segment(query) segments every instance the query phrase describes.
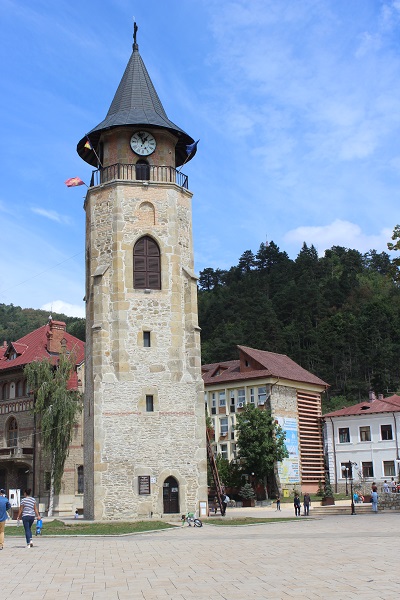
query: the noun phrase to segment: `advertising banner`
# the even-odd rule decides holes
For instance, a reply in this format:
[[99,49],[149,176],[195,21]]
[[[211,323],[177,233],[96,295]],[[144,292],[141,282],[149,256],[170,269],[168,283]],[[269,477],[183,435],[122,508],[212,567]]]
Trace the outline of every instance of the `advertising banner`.
[[282,485],[300,483],[299,445],[298,426],[298,420],[295,418],[279,417],[275,417],[276,420],[286,434],[285,444],[288,451],[289,457],[278,463],[278,472],[281,484]]

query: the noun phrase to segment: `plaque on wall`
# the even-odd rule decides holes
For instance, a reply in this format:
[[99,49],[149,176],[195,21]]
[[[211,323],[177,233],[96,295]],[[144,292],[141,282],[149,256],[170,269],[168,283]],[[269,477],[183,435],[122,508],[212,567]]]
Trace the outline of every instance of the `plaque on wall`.
[[138,476],[139,490],[139,495],[148,495],[151,493],[150,490],[150,476]]

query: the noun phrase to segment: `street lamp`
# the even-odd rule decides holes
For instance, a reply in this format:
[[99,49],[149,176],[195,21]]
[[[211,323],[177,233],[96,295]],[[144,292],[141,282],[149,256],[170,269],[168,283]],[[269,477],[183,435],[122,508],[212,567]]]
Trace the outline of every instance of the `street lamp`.
[[342,472],[345,478],[346,486],[345,494],[348,496],[348,483],[349,469],[348,465],[343,465],[342,468]]
[[[351,505],[351,515],[355,515],[356,514],[355,509],[354,499],[353,488],[353,472],[352,468],[353,466],[357,466],[357,463],[349,461],[345,466],[345,468],[348,472],[348,476],[350,480]],[[347,482],[347,477],[346,479],[346,484]]]

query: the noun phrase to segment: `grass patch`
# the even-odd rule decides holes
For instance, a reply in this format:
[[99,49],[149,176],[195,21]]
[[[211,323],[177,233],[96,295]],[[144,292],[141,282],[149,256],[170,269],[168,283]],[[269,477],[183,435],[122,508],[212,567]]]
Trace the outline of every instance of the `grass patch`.
[[241,518],[235,518],[224,520],[226,519],[206,520],[203,522],[219,526],[235,526],[252,525],[259,524],[280,522],[287,521],[299,521],[299,519],[294,517],[272,518],[260,518],[245,517]]
[[[175,526],[165,522],[157,521],[124,522],[84,523],[65,523],[59,520],[55,520],[43,523],[43,536],[50,535],[96,535],[100,536],[111,535],[119,535],[123,534],[136,533],[169,528],[174,528]],[[5,536],[24,536],[24,529],[22,525],[18,527],[5,525]],[[35,535],[35,524],[32,528],[33,535]]]

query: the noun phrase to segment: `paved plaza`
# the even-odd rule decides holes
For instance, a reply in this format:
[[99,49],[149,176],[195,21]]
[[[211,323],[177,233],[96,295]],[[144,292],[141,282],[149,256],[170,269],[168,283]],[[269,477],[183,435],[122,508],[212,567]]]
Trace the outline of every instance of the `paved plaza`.
[[[207,524],[201,529],[185,527],[153,533],[104,538],[94,537],[43,537],[35,541],[34,549],[25,549],[24,537],[6,537],[6,547],[0,554],[2,600],[24,597],[28,600],[101,599],[227,600],[308,598],[313,599],[396,599],[400,597],[399,541],[400,513],[358,515],[333,515],[309,519],[301,517],[294,521],[244,527],[219,527]],[[229,515],[275,516],[273,509],[232,509]],[[292,516],[292,511],[286,506],[281,516]]]

